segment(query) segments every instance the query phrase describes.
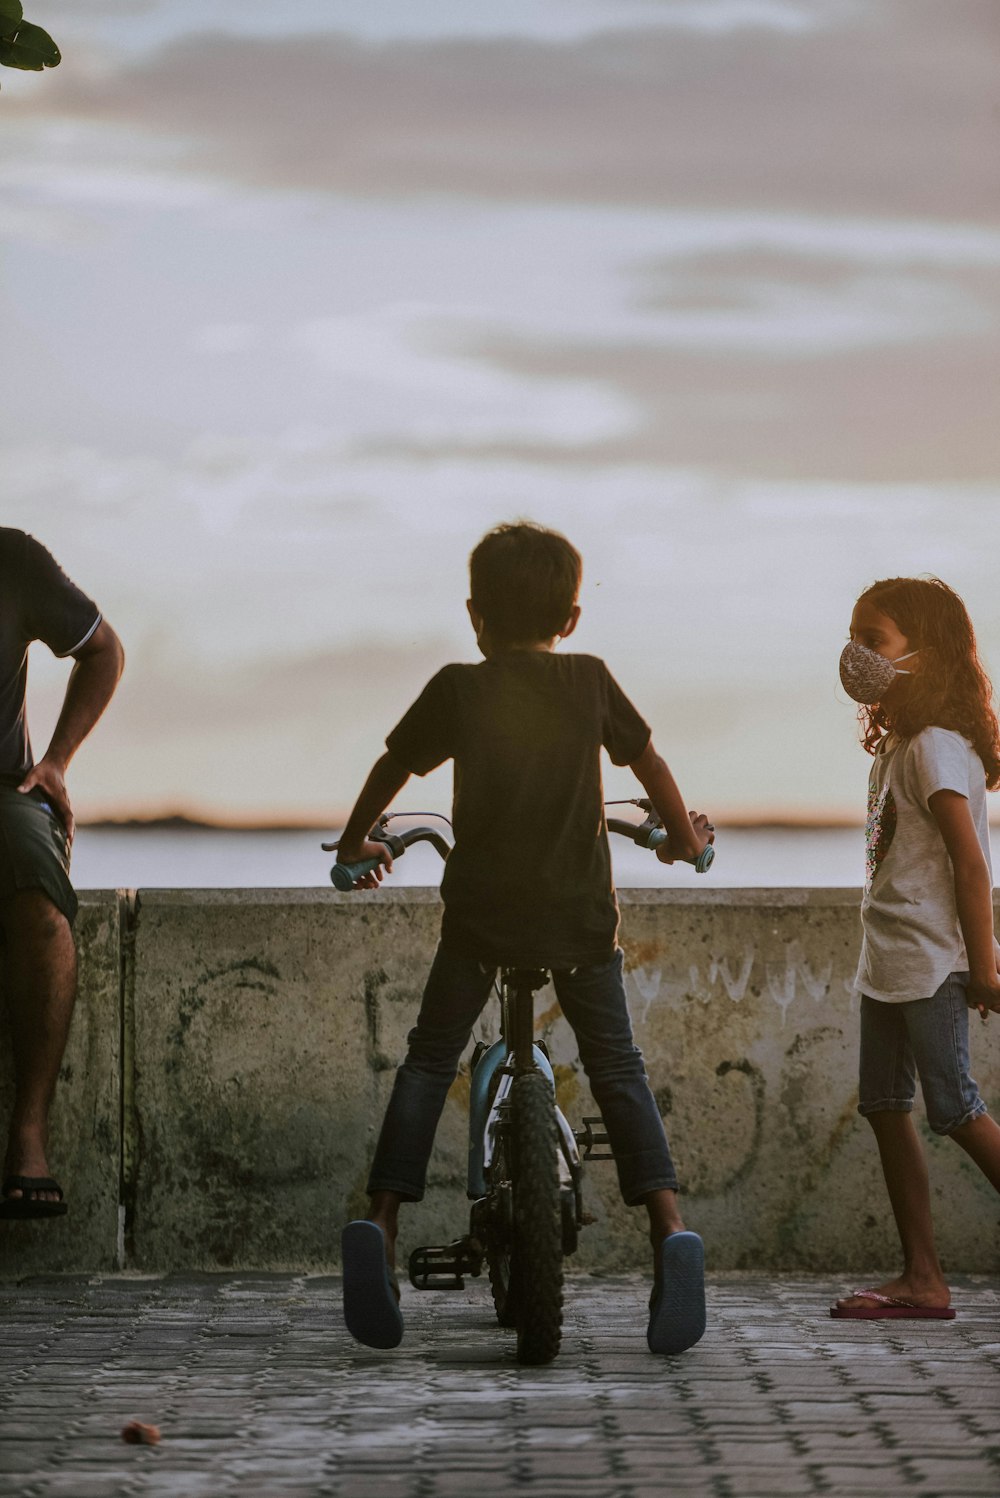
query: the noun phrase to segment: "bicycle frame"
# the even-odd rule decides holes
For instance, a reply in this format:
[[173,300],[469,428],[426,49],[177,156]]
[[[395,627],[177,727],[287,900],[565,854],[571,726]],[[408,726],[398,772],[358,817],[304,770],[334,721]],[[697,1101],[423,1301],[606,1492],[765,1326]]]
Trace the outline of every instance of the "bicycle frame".
[[[514,1077],[519,1072],[529,1069],[541,1070],[555,1089],[555,1078],[548,1055],[533,1039],[533,990],[549,980],[547,974],[504,968],[500,981],[501,1009],[501,1038],[479,1055],[474,1065],[470,1087],[468,1176],[467,1195],[473,1202],[487,1195],[489,1171],[493,1160],[496,1136]],[[556,1116],[560,1137],[560,1183],[567,1189],[577,1190],[581,1163],[575,1134],[558,1106]]]

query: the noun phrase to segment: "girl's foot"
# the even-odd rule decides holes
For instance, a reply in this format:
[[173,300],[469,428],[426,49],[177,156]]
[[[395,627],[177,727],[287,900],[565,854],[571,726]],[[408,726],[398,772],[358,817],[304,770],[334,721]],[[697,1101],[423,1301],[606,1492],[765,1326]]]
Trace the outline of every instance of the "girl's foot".
[[[874,1288],[878,1295],[907,1303],[917,1307],[939,1309],[947,1309],[950,1305],[950,1290],[944,1280],[933,1277],[922,1278],[904,1272],[904,1274]],[[838,1310],[858,1310],[873,1307],[878,1304],[872,1297],[856,1293],[838,1300],[834,1303]]]

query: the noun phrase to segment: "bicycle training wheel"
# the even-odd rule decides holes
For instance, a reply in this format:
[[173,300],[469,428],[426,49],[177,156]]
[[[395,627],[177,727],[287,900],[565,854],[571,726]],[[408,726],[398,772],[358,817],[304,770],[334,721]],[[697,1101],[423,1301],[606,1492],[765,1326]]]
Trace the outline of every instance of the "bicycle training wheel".
[[527,1072],[515,1078],[511,1089],[510,1106],[513,1177],[513,1276],[516,1286],[517,1360],[523,1364],[540,1365],[554,1360],[561,1343],[563,1272],[561,1201],[558,1163],[559,1143],[553,1087],[541,1072]]

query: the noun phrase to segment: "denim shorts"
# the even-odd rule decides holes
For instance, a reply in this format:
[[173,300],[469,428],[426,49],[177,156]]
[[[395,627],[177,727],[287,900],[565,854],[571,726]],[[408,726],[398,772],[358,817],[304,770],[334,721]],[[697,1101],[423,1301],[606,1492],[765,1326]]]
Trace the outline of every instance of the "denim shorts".
[[969,1010],[966,1000],[968,972],[952,973],[932,997],[894,1004],[862,995],[860,1056],[859,1111],[864,1117],[880,1111],[912,1111],[917,1077],[920,1081],[929,1125],[934,1132],[945,1136],[988,1111],[969,1072]]
[[22,794],[8,779],[7,783],[0,782],[0,906],[6,906],[21,890],[40,889],[72,925],[77,912],[77,898],[70,881],[70,850],[65,828],[40,788]]

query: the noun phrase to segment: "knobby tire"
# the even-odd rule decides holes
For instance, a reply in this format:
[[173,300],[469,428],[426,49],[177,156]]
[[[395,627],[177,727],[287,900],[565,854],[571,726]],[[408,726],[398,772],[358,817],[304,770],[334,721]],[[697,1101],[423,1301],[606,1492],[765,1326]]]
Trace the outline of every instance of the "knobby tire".
[[[492,1228],[486,1234],[486,1254],[488,1274],[497,1319],[500,1326],[512,1329],[517,1325],[518,1294],[516,1281],[513,1274],[512,1245],[507,1234]],[[495,1145],[491,1175],[493,1183],[509,1183],[511,1178],[510,1140],[506,1130],[501,1129],[498,1133]]]
[[510,1092],[510,1133],[512,1150],[514,1234],[513,1251],[513,1276],[516,1286],[517,1362],[536,1366],[553,1361],[560,1349],[562,1318],[563,1268],[562,1220],[558,1161],[560,1148],[552,1084],[541,1072],[527,1072],[515,1078]]

